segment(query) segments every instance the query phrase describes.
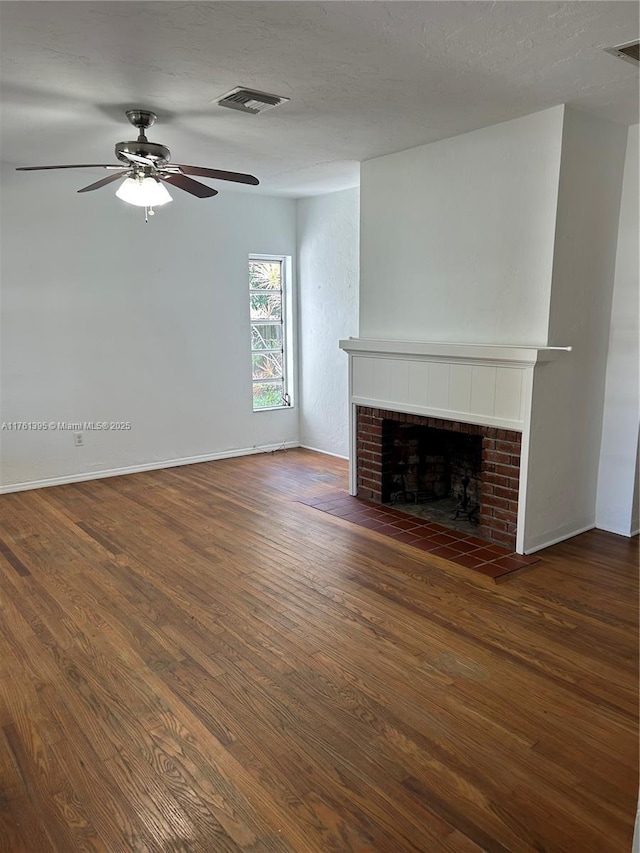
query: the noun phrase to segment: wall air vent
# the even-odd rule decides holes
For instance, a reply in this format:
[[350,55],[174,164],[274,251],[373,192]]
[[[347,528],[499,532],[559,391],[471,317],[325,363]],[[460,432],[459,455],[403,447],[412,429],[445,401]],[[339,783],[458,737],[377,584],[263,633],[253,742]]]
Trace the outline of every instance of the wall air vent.
[[609,53],[635,65],[636,67],[640,65],[640,41],[635,41],[629,43],[605,49],[605,52]]
[[216,100],[218,105],[254,115],[273,108],[286,102],[290,99],[287,98],[241,87],[237,87]]

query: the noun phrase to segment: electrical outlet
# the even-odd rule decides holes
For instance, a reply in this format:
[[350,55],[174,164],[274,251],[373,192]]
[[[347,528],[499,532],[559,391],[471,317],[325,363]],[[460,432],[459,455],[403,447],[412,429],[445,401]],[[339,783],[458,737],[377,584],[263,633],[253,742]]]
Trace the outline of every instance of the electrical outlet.
[[74,442],[76,447],[80,447],[84,445],[83,434],[79,432],[75,433],[74,434]]

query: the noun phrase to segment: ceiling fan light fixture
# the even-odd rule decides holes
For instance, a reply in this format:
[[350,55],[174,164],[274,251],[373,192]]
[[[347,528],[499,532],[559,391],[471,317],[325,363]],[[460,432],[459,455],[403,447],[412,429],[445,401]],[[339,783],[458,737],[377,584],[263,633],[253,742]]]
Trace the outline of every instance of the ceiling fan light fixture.
[[150,208],[163,205],[173,200],[172,197],[164,185],[159,181],[152,177],[145,177],[141,179],[128,177],[122,183],[116,192],[116,196],[127,203],[137,206]]

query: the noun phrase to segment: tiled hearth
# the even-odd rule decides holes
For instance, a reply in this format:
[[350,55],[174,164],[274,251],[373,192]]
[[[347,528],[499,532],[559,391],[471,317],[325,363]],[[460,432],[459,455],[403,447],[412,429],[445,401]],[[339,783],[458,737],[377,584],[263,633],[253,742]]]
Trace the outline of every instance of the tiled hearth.
[[477,571],[496,580],[537,562],[539,558],[517,554],[506,548],[479,538],[409,514],[395,508],[378,504],[339,491],[314,499],[303,500],[302,503],[370,530],[470,569]]

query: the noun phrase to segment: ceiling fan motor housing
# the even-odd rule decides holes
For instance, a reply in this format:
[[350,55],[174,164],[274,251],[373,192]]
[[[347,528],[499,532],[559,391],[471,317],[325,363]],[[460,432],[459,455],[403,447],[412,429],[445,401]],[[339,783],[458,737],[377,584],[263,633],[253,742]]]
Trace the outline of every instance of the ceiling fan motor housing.
[[155,167],[160,167],[167,164],[170,160],[171,156],[170,151],[166,146],[159,144],[141,140],[120,142],[115,145],[115,153],[117,158],[124,163],[130,166],[132,164],[125,155],[126,153],[145,158],[154,161]]

